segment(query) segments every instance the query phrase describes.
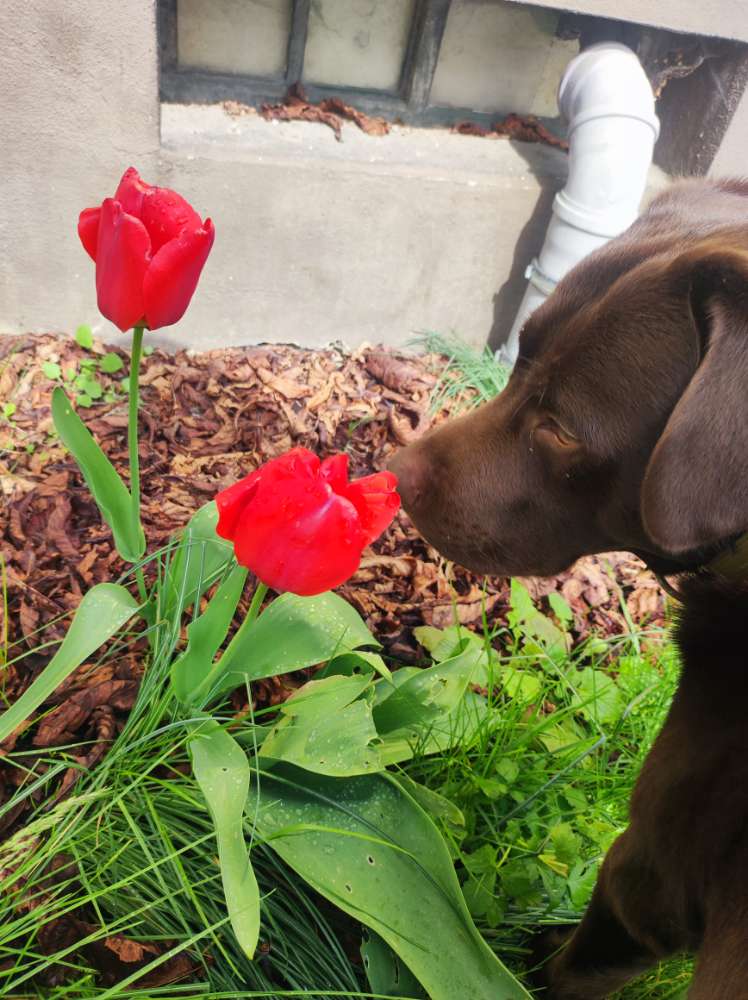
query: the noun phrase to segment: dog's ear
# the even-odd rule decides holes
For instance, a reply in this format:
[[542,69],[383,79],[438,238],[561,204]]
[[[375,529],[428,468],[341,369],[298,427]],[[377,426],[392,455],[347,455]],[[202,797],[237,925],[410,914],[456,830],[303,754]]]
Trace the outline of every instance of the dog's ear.
[[732,249],[711,239],[682,254],[669,268],[666,293],[687,296],[699,360],[697,368],[673,411],[651,455],[642,485],[641,510],[645,530],[661,550],[676,555],[696,550],[748,529],[748,251]]

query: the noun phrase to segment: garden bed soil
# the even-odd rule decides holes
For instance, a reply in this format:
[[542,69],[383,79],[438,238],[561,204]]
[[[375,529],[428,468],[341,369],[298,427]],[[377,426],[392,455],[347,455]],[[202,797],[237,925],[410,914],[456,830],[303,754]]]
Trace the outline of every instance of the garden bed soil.
[[[155,351],[145,358],[141,378],[141,436],[142,516],[151,551],[161,546],[219,491],[263,462],[299,444],[325,456],[342,450],[349,454],[352,477],[382,469],[390,453],[472,401],[464,393],[445,401],[437,414],[430,401],[445,359],[435,355],[405,355],[366,346],[351,354],[332,348],[314,351],[274,345],[196,353]],[[125,569],[74,462],[54,433],[49,400],[58,368],[64,379],[86,364],[103,396],[78,410],[119,471],[126,473],[127,398],[122,386],[128,363],[127,353],[96,343],[86,351],[70,337],[32,335],[0,338],[0,549],[5,599],[0,606],[0,656],[6,646],[8,661],[62,634],[83,593],[96,582],[114,579]],[[424,624],[445,627],[455,622],[481,629],[484,609],[491,624],[502,622],[508,607],[508,580],[478,577],[444,559],[420,537],[402,511],[391,527],[364,555],[359,571],[339,592],[357,608],[390,655],[401,662],[418,662],[422,655],[412,628]],[[626,631],[629,622],[662,624],[664,599],[655,579],[635,556],[617,553],[581,559],[571,570],[550,579],[525,581],[533,596],[541,602],[550,591],[560,592],[574,611],[573,637],[580,641],[594,631],[606,637]],[[137,692],[138,658],[136,649],[97,670],[75,674],[51,700],[59,706],[36,731],[34,744],[47,747],[78,739],[94,740],[94,755],[110,741]],[[4,697],[14,700],[46,662],[46,655],[33,653],[5,669]],[[266,704],[282,701],[297,682],[285,677],[263,682],[257,697]],[[119,355],[124,367],[110,375],[100,369],[107,352]]]

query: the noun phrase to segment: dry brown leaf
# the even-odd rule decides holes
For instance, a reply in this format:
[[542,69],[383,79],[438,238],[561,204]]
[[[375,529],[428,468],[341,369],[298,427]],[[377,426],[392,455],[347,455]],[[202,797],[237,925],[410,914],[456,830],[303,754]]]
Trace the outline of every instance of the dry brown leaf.
[[521,116],[511,112],[502,120],[493,124],[490,129],[469,121],[458,122],[451,131],[464,135],[492,138],[506,137],[516,141],[535,143],[542,143],[568,152],[568,142],[554,135],[534,116],[530,115]]
[[116,934],[104,939],[104,946],[111,951],[123,962],[128,963],[139,962],[143,960],[146,955],[158,955],[158,950],[153,944],[143,943],[125,937],[124,935]]
[[300,384],[286,377],[275,375],[267,369],[260,367],[256,369],[258,376],[264,384],[287,399],[299,399],[311,395],[311,391],[307,385]]
[[76,732],[99,706],[105,705],[121,711],[131,709],[137,690],[137,682],[133,680],[111,679],[91,684],[67,697],[65,701],[46,716],[40,723],[33,741],[34,746],[46,747],[72,741]]
[[434,376],[424,372],[423,368],[395,353],[383,350],[370,350],[365,357],[365,367],[370,374],[388,388],[400,393],[407,393],[416,390],[423,390],[424,385],[433,386],[435,382]]
[[[391,126],[383,119],[369,116],[335,97],[323,100],[318,104],[311,104],[300,84],[296,83],[289,90],[282,102],[278,104],[263,104],[260,109],[261,116],[268,120],[279,120],[283,121],[302,120],[321,123],[332,129],[338,142],[342,140],[342,124],[344,120],[352,121],[363,131],[370,135],[380,136],[388,133]],[[230,115],[240,113],[235,106],[235,102],[225,102],[224,107]]]

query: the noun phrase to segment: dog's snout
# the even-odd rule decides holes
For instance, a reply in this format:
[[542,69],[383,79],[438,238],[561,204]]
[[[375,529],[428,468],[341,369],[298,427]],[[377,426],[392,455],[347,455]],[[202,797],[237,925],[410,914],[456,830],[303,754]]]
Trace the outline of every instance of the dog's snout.
[[398,490],[406,510],[413,510],[428,495],[430,474],[428,460],[419,449],[405,448],[395,453],[388,463],[388,468],[398,477]]

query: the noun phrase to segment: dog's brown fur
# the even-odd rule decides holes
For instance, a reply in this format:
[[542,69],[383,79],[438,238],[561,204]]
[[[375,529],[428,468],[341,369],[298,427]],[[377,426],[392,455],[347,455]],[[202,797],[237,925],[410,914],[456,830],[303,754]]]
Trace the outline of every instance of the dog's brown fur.
[[[605,997],[660,958],[685,949],[699,952],[690,1000],[742,1000],[748,992],[748,582],[721,579],[702,568],[748,528],[748,181],[685,181],[674,185],[622,236],[583,261],[528,320],[521,336],[520,357],[506,391],[482,408],[431,433],[398,454],[393,461],[405,507],[423,534],[447,556],[474,570],[497,574],[552,575],[584,554],[618,548],[638,552],[658,573],[682,573],[683,604],[676,636],[684,660],[681,681],[667,721],[644,766],[632,798],[630,826],[605,858],[591,904],[582,922],[543,969],[548,1000],[592,1000]],[[558,950],[560,936],[544,941],[545,954]]]

